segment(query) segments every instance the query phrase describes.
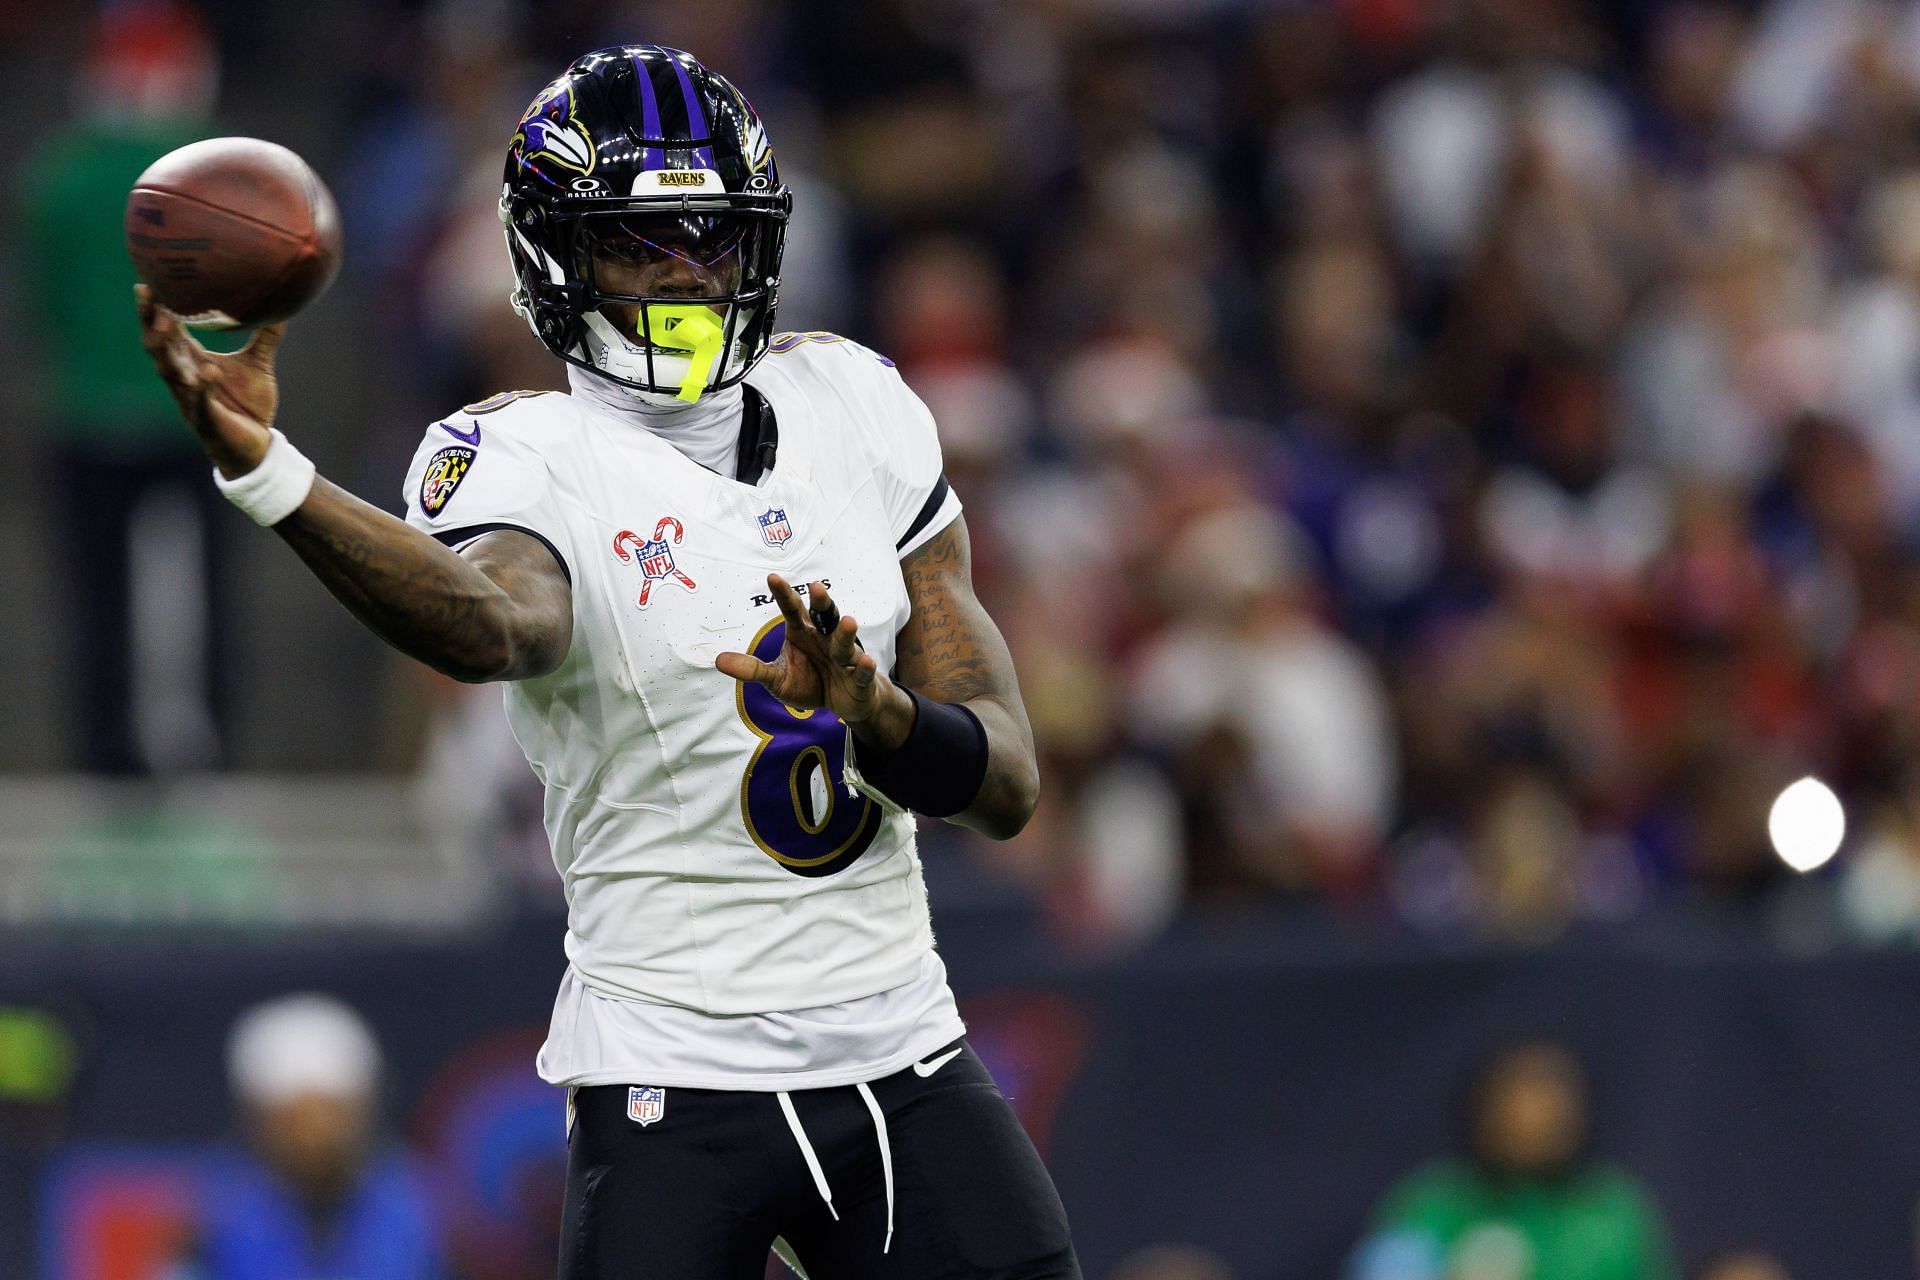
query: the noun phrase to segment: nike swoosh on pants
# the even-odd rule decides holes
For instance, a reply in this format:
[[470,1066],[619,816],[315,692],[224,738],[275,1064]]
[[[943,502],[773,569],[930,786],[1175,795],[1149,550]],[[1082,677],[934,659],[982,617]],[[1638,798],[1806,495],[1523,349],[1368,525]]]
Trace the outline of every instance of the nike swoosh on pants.
[[925,1078],[930,1077],[962,1052],[962,1048],[955,1048],[933,1059],[914,1063],[912,1068],[918,1077]]

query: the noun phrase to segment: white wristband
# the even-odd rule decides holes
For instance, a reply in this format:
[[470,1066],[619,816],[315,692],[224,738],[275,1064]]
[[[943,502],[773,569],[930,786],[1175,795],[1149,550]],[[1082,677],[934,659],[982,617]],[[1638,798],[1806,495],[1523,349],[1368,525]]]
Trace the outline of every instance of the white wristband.
[[310,492],[316,475],[316,465],[303,454],[277,428],[271,430],[270,444],[260,463],[251,471],[230,480],[215,469],[214,482],[225,498],[263,527],[276,524],[290,515],[303,503]]

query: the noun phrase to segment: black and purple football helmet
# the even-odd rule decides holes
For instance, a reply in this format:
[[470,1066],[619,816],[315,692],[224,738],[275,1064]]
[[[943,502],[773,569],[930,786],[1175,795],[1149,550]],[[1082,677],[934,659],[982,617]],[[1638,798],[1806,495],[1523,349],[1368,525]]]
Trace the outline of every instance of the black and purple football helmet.
[[[507,155],[500,211],[518,284],[511,301],[547,349],[568,362],[599,373],[646,397],[675,396],[684,401],[739,382],[765,352],[771,337],[791,194],[780,180],[764,128],[749,103],[731,83],[682,51],[649,44],[602,49],[579,58],[535,98],[518,125]],[[620,290],[618,265],[671,256],[695,267],[705,292],[650,296]]]

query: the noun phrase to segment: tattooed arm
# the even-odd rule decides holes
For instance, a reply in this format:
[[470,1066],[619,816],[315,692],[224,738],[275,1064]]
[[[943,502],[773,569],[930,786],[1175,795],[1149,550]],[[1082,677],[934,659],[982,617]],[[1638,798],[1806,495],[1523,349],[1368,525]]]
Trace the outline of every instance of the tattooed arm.
[[[311,492],[296,511],[273,526],[341,602],[374,632],[406,654],[462,681],[511,680],[546,674],[559,666],[571,643],[571,589],[556,557],[534,537],[511,531],[489,532],[458,554],[425,533],[316,477]],[[286,325],[264,326],[242,350],[228,354],[209,353],[143,286],[135,289],[145,348],[212,463],[228,478],[247,474],[265,457],[278,401],[274,359]]]
[[555,555],[534,537],[510,529],[481,535],[457,554],[426,533],[366,503],[320,477],[302,507],[272,528],[295,550],[330,592],[373,632],[404,653],[452,677],[469,682],[522,679],[552,672],[563,660],[571,641],[572,617],[570,585]]
[[899,634],[895,680],[936,701],[964,704],[976,715],[987,733],[989,756],[984,785],[972,805],[953,820],[999,840],[1013,836],[1025,825],[1037,803],[1039,784],[1032,732],[1018,687],[1011,655],[1002,635],[975,595],[971,577],[969,535],[962,515],[902,561],[912,613]]

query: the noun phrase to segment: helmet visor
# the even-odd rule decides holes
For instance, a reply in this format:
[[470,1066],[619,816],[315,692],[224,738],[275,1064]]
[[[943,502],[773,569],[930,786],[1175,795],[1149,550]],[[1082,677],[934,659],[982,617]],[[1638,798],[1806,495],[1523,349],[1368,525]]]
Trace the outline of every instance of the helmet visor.
[[765,220],[758,215],[727,212],[630,213],[580,219],[575,246],[578,273],[601,299],[638,300],[667,297],[724,299],[758,285],[758,250]]

